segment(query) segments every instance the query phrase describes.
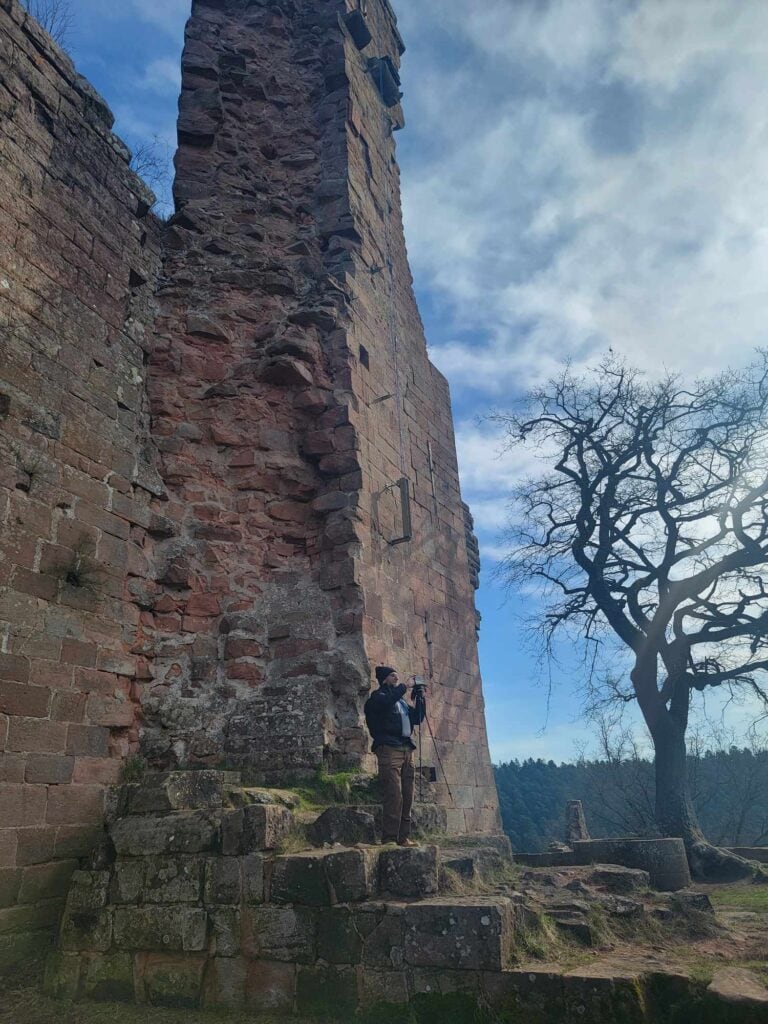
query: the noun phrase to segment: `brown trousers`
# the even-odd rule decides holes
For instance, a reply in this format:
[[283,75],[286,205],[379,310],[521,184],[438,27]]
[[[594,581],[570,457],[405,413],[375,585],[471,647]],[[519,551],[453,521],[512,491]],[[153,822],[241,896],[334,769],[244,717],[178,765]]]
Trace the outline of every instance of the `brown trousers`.
[[378,776],[383,796],[383,819],[382,838],[384,842],[393,841],[402,841],[409,838],[411,830],[411,815],[414,797],[414,787],[415,771],[413,761],[413,754],[411,748],[382,746],[376,751],[378,762]]

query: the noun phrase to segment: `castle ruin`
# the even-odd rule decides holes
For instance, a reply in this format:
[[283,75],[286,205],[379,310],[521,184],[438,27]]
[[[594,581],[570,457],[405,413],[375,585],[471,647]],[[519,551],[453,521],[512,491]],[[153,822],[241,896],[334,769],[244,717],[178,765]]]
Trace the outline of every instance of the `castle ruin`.
[[107,106],[16,0],[0,0],[0,944],[17,950],[57,923],[72,873],[98,840],[110,794],[127,759],[139,758],[152,769],[236,769],[270,786],[322,768],[373,769],[361,710],[379,662],[428,677],[433,737],[424,744],[425,762],[443,767],[433,791],[451,832],[496,832],[501,827],[487,741],[476,641],[476,541],[460,493],[448,385],[430,361],[413,292],[402,226],[395,134],[403,125],[398,69],[404,47],[388,0],[194,0],[185,38],[174,192],[176,213],[164,224],[152,214],[153,197],[132,171]]

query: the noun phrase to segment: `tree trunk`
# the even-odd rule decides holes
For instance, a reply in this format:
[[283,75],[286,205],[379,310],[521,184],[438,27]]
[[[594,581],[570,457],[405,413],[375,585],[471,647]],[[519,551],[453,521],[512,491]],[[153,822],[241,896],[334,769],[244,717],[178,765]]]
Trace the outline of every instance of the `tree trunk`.
[[679,716],[665,709],[653,725],[652,734],[655,751],[655,774],[656,786],[655,813],[657,826],[664,837],[681,837],[684,841],[693,878],[700,881],[723,882],[755,877],[755,866],[742,858],[714,846],[707,841],[700,827],[690,794],[687,765],[686,732],[687,716]]
[[669,712],[664,711],[652,732],[655,751],[655,779],[656,783],[655,812],[657,825],[662,835],[669,837],[683,837],[687,849],[693,844],[704,841],[690,794],[687,765],[686,731],[684,725]]

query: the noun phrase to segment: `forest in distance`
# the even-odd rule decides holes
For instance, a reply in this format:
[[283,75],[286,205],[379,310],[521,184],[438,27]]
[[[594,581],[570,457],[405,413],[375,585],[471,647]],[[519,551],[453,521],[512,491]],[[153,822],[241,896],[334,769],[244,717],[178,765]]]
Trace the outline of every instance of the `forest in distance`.
[[[507,762],[494,766],[503,826],[516,852],[544,852],[552,841],[564,842],[566,802],[577,798],[583,802],[586,819],[592,838],[658,835],[654,823],[654,773],[652,761],[639,757],[560,764],[540,759]],[[768,749],[733,748],[689,754],[688,767],[693,799],[704,833],[710,841],[723,846],[768,846]]]

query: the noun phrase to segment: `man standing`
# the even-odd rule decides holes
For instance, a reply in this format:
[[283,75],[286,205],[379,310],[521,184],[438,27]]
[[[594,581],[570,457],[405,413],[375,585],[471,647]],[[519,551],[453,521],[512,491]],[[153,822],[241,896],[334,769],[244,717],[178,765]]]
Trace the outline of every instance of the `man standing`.
[[417,845],[410,839],[412,806],[414,797],[413,730],[422,723],[426,715],[424,685],[412,677],[413,683],[412,689],[414,704],[410,705],[403,699],[407,691],[406,684],[399,684],[397,673],[391,667],[379,666],[375,671],[379,687],[368,699],[365,705],[366,722],[373,739],[373,749],[378,761],[378,774],[383,796],[383,818],[382,841],[408,847]]

